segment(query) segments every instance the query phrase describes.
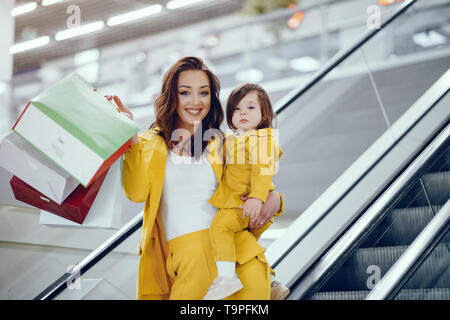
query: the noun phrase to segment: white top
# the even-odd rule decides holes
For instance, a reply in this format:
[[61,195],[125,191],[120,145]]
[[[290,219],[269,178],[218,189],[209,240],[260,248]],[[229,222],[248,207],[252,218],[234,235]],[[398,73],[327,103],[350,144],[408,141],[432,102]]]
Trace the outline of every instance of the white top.
[[160,211],[167,241],[189,233],[209,228],[217,209],[208,203],[209,200],[217,188],[218,182],[213,170],[205,154],[196,161],[195,158],[177,155],[173,152],[169,152],[166,163],[165,176],[160,204]]

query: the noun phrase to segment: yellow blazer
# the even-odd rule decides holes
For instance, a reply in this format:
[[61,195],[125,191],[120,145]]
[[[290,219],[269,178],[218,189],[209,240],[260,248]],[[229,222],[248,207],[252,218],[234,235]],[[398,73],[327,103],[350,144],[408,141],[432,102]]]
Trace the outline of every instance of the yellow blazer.
[[[165,167],[168,150],[164,140],[158,133],[158,129],[151,129],[139,135],[139,142],[130,147],[124,155],[123,178],[123,185],[126,196],[133,202],[145,202],[141,241],[139,248],[140,259],[139,264],[137,287],[137,299],[168,299],[174,279],[167,274],[165,263],[169,252],[159,211],[159,207],[165,174]],[[259,245],[254,236],[249,231],[243,231],[236,235],[235,240],[237,251],[237,262],[243,264],[266,250]],[[219,182],[223,173],[223,158],[221,149],[222,137],[216,137],[208,143],[208,159]]]
[[213,196],[209,199],[209,203],[217,208],[239,208],[244,202],[240,197],[247,194],[249,198],[258,198],[264,203],[269,192],[275,189],[272,178],[276,171],[276,165],[282,153],[272,128],[266,128],[252,131],[236,137],[232,133],[225,138],[226,162],[223,177],[218,186]]

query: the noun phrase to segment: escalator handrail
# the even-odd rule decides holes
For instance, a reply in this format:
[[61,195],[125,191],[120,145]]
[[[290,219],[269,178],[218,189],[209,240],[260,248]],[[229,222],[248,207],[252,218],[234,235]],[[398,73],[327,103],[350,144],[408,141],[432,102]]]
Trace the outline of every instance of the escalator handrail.
[[[142,212],[135,217],[129,223],[119,230],[89,255],[74,267],[72,271],[64,274],[48,287],[35,297],[36,300],[43,300],[52,299],[58,295],[74,278],[81,275],[103,258],[108,253],[111,251],[136,230],[142,226],[143,220],[143,214]],[[291,104],[330,72],[349,56],[387,26],[393,21],[407,11],[409,7],[419,0],[407,0],[386,20],[380,23],[380,28],[369,30],[363,37],[348,48],[340,51],[328,62],[304,85],[291,91],[291,92],[281,99],[279,103],[275,104],[276,114],[279,114]]]
[[399,198],[398,195],[414,181],[424,174],[427,169],[426,165],[430,159],[440,152],[441,148],[450,138],[450,123],[441,132],[428,146],[389,187],[352,226],[320,260],[312,267],[296,286],[289,299],[301,299],[310,295],[326,281],[325,277],[330,277],[374,229],[379,221],[386,215],[395,204],[395,200]]
[[388,271],[385,275],[375,286],[364,300],[389,300],[393,299],[413,275],[435,248],[450,229],[450,198],[446,203],[431,221],[427,225],[412,243]]

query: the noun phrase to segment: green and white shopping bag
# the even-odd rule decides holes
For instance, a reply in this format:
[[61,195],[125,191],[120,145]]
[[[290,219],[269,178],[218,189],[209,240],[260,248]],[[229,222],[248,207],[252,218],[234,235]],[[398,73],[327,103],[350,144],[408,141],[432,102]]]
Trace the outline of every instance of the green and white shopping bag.
[[129,140],[139,129],[138,125],[132,120],[117,110],[106,98],[94,90],[94,88],[77,73],[72,74],[54,84],[29,102],[13,127],[13,131],[17,133],[61,167],[85,187],[89,186],[92,182],[110,167],[126,150],[129,146]]

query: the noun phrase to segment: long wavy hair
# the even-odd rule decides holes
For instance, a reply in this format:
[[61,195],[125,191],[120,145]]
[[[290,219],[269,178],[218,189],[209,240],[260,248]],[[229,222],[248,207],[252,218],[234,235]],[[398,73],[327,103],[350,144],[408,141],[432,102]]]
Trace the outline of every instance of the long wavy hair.
[[273,128],[273,121],[275,117],[270,99],[266,91],[259,85],[255,83],[243,83],[234,88],[230,94],[227,101],[226,108],[226,113],[228,126],[232,129],[236,131],[236,127],[233,125],[232,120],[233,114],[237,106],[242,99],[249,94],[255,91],[260,105],[262,117],[261,121],[256,129]]
[[191,138],[190,143],[183,143],[189,149],[190,154],[199,159],[209,141],[202,141],[202,146],[201,150],[195,150],[194,145],[194,136],[199,137],[203,137],[206,130],[213,129],[220,130],[220,125],[224,117],[223,111],[219,97],[220,89],[220,83],[217,77],[209,69],[204,63],[203,60],[197,57],[189,56],[181,59],[172,66],[164,75],[161,93],[156,99],[154,104],[155,108],[155,121],[151,124],[150,128],[159,128],[159,135],[164,138],[168,148],[172,149],[177,142],[171,140],[172,134],[176,128],[178,118],[177,109],[178,78],[181,72],[191,70],[199,70],[205,72],[209,80],[211,102],[209,111],[198,130],[201,128],[202,132],[196,132]]

